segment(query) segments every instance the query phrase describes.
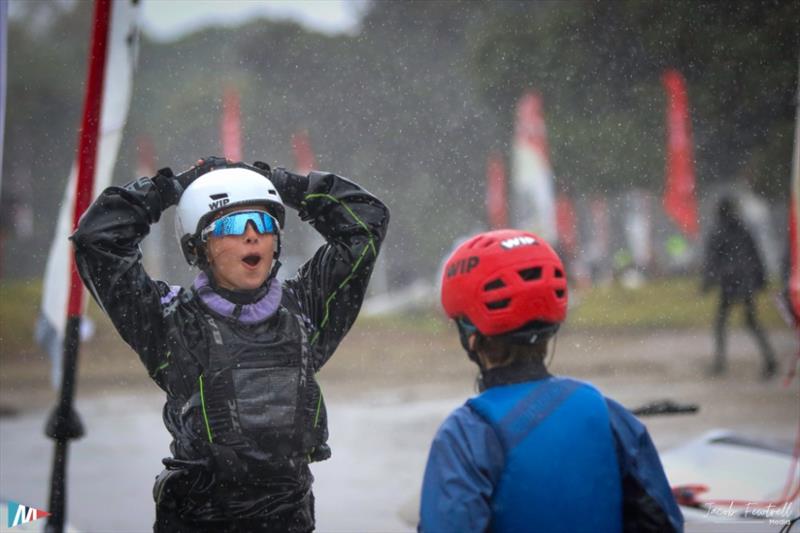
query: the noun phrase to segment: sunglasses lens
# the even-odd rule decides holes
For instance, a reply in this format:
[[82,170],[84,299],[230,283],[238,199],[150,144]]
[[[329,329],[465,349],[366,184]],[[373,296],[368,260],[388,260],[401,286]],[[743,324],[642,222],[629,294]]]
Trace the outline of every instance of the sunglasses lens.
[[256,211],[249,212],[236,212],[223,217],[215,221],[203,231],[203,236],[212,235],[218,237],[243,235],[246,231],[247,225],[252,223],[252,225],[258,234],[267,234],[276,233],[276,228],[274,220],[270,215],[264,212]]

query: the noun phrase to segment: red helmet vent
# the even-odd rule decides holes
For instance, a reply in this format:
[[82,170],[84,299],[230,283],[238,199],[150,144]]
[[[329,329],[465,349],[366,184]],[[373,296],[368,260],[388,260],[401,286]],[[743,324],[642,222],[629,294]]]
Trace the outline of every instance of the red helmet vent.
[[562,298],[564,297],[566,293],[564,289],[556,289],[555,292],[557,298]]
[[563,271],[560,269],[556,268],[554,274],[555,278],[563,278],[564,276]]
[[502,299],[504,300],[499,300],[485,303],[488,310],[496,310],[503,309],[507,308],[512,299]]
[[490,291],[500,289],[506,286],[504,282],[500,279],[499,278],[485,284],[484,287],[484,291]]
[[542,267],[534,267],[532,268],[525,269],[518,272],[523,281],[531,281],[541,279],[542,275]]

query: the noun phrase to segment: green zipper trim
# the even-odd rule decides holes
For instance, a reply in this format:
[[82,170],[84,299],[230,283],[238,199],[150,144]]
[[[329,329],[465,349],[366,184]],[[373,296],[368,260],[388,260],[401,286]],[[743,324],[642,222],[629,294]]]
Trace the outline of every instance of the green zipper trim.
[[199,380],[199,388],[202,410],[204,420],[207,431],[208,438],[209,442],[213,442],[212,434],[207,414],[205,401],[204,394],[203,375],[200,375]]
[[316,428],[318,425],[322,401],[322,392],[320,387],[320,393],[317,404],[315,414],[313,427]]
[[341,205],[362,228],[366,231],[369,236],[369,241],[368,245],[364,247],[358,259],[353,266],[349,274],[325,301],[323,318],[317,330],[311,340],[309,344],[314,345],[318,339],[322,329],[326,326],[329,319],[330,303],[334,300],[338,293],[352,278],[369,249],[373,251],[373,255],[377,257],[377,251],[372,233],[368,227],[347,205],[331,195],[321,194],[309,194],[304,199],[304,204],[307,199],[322,198],[327,199]]
[[159,372],[163,370],[169,366],[171,361],[169,360],[171,355],[171,351],[167,351],[165,355],[166,360],[155,369],[150,375],[153,379],[157,379],[155,377]]

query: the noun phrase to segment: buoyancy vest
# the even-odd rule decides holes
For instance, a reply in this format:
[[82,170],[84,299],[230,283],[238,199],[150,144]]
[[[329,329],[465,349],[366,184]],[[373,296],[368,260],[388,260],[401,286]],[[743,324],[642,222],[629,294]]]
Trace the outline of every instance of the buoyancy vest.
[[468,405],[494,428],[505,454],[505,466],[492,497],[491,531],[602,532],[619,532],[622,526],[622,491],[617,455],[605,400],[600,392],[588,384],[567,378],[550,377],[543,379],[491,388],[469,401]]
[[326,425],[320,423],[321,391],[315,379],[308,335],[303,318],[298,310],[289,308],[290,299],[285,298],[275,315],[265,322],[248,325],[206,313],[204,317],[210,332],[207,361],[199,361],[202,368],[197,390],[207,439],[216,467],[223,477],[237,477],[241,474],[254,476],[247,457],[258,457],[260,461],[276,465],[299,459],[306,461],[321,460],[329,456]]

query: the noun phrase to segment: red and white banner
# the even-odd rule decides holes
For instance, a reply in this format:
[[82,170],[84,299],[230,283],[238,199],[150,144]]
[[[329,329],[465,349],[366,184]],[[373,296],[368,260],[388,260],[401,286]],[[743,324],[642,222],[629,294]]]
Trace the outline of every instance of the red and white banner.
[[692,143],[687,92],[683,76],[677,70],[667,70],[661,78],[667,94],[667,150],[666,183],[663,200],[664,208],[667,214],[686,236],[696,239],[699,233]]
[[224,157],[232,161],[242,161],[241,125],[240,112],[240,100],[238,90],[232,86],[226,86],[223,93],[223,111],[221,123],[221,135]]
[[42,312],[37,327],[37,338],[53,359],[54,383],[60,383],[60,365],[67,314],[77,317],[84,309],[83,286],[74,267],[73,254],[68,238],[88,205],[101,191],[110,185],[130,101],[133,70],[136,61],[138,38],[138,2],[97,0],[96,6],[93,48],[91,52],[84,112],[76,160],[71,171],[60,210],[54,238],[47,261],[42,294]]
[[521,229],[533,231],[554,245],[557,237],[555,198],[553,182],[554,178],[549,159],[545,123],[542,110],[542,99],[537,92],[527,92],[518,102],[513,153],[513,170],[512,179],[514,215],[517,226]]
[[311,147],[309,135],[307,130],[300,130],[292,135],[291,143],[295,162],[295,166],[294,170],[299,174],[306,175],[316,167],[315,158]]
[[488,157],[486,175],[486,203],[487,219],[490,229],[494,230],[508,227],[507,191],[506,190],[506,169],[502,154],[498,151],[493,151]]

